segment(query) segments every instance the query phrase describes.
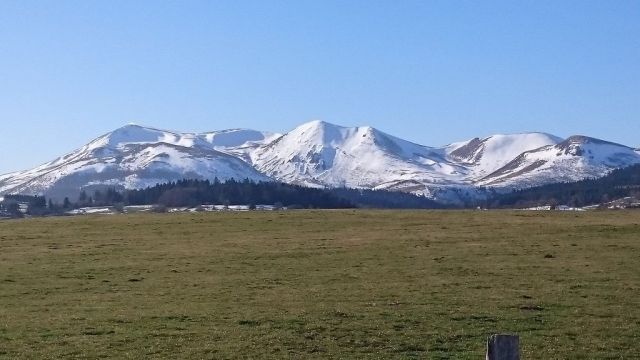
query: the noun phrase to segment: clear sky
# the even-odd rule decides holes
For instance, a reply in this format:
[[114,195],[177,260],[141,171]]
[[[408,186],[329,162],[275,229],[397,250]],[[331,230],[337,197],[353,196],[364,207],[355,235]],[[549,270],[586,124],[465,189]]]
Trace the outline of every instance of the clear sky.
[[33,167],[83,145],[89,140],[129,122],[181,131],[200,131],[242,127],[284,132],[308,120],[319,119],[343,125],[370,125],[397,136],[426,145],[436,146],[477,136],[538,130],[561,136],[585,134],[634,146],[640,145],[640,1],[537,0],[521,1],[300,0],[118,1],[49,1],[7,0],[0,3],[0,173]]

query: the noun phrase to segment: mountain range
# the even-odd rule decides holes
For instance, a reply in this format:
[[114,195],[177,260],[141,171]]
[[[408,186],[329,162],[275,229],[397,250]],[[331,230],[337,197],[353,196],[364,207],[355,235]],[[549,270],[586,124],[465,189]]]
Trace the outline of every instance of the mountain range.
[[627,146],[585,136],[572,136],[565,139],[549,134],[536,132],[476,138],[439,147],[419,145],[390,135],[371,127],[344,127],[321,121],[313,121],[301,125],[284,134],[244,129],[236,129],[199,133],[182,133],[129,124],[99,137],[79,149],[33,169],[0,175],[0,193],[43,195],[59,200],[65,197],[75,198],[81,190],[90,191],[107,187],[119,189],[141,188],[184,178],[203,179],[249,179],[255,181],[276,181],[312,187],[345,187],[409,192],[447,203],[454,203],[483,196],[490,189],[501,192],[553,183],[601,177],[613,170],[640,163],[640,151]]

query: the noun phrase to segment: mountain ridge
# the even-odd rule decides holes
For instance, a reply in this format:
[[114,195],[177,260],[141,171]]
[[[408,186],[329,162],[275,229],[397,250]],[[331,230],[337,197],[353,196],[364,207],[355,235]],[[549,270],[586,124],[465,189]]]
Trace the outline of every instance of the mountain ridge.
[[343,187],[410,192],[443,202],[456,203],[470,197],[481,197],[488,187],[498,192],[535,186],[560,181],[575,181],[590,177],[602,177],[612,170],[640,163],[640,154],[637,149],[584,135],[574,135],[565,139],[543,132],[532,132],[513,134],[499,134],[457,142],[438,147],[426,146],[399,138],[369,126],[346,127],[318,120],[300,125],[284,134],[248,129],[230,129],[197,133],[165,130],[133,124],[128,124],[96,138],[79,148],[32,169],[0,175],[0,194],[15,193],[48,195],[57,198],[78,194],[82,190],[105,187],[138,188],[187,177],[197,179],[249,179],[255,181],[276,181],[312,187]]

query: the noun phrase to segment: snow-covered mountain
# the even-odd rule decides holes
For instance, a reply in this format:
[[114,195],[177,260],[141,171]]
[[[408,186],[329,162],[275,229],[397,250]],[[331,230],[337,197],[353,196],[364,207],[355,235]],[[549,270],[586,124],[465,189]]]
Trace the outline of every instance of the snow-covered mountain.
[[255,168],[269,176],[281,181],[309,186],[317,186],[390,189],[426,193],[425,184],[456,185],[464,182],[468,172],[467,168],[448,159],[444,150],[418,145],[389,135],[370,127],[361,127],[347,128],[320,121],[313,121],[300,126],[270,143],[257,149],[251,153],[251,161]]
[[630,147],[585,136],[572,136],[555,145],[549,145],[533,150],[524,152],[504,166],[483,178],[478,183],[482,185],[521,188],[529,187],[552,182],[567,182],[580,180],[586,178],[595,178],[600,177],[617,168],[621,168],[640,163],[640,154]]
[[[184,134],[133,125],[128,125],[97,138],[81,148],[50,162],[30,170],[8,174],[0,177],[0,193],[46,194],[58,199],[65,196],[74,197],[78,195],[80,189],[87,189],[104,187],[127,188],[141,188],[159,183],[187,178],[210,179],[217,177],[222,180],[232,178],[240,179],[265,180],[269,179],[239,158],[224,152],[247,146],[248,141],[240,141],[243,136],[237,136],[235,142],[227,139],[217,144],[212,134]],[[251,141],[261,141],[252,132]]]
[[477,138],[459,143],[455,143],[446,147],[446,151],[450,159],[466,165],[472,170],[472,178],[479,179],[499,169],[524,152],[534,150],[549,145],[556,145],[564,139],[549,134],[532,132],[533,133],[526,133],[506,135],[494,135],[482,139]]
[[574,136],[565,140],[546,133],[527,133],[476,138],[440,147],[429,147],[403,140],[370,127],[344,127],[314,120],[299,126],[285,134],[236,129],[199,133],[182,133],[132,125],[128,125],[99,137],[77,150],[33,169],[0,176],[0,193],[44,194],[57,199],[66,196],[73,198],[83,189],[88,190],[104,187],[138,188],[184,178],[274,180],[314,187],[346,187],[384,189],[409,192],[448,202],[455,202],[467,197],[480,196],[483,186],[502,190],[534,186],[547,183],[603,176],[613,169],[640,163],[640,152],[625,146],[582,136]]

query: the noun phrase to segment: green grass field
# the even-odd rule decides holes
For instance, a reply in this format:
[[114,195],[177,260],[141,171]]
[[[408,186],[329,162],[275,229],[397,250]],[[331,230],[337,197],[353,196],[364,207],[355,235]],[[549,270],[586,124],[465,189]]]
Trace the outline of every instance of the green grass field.
[[264,358],[386,358],[482,359],[487,335],[505,332],[520,334],[523,359],[640,359],[640,211],[569,213],[548,212],[374,211],[343,211],[239,212],[180,214],[149,214],[53,218],[0,221],[0,358],[184,358],[207,359]]

